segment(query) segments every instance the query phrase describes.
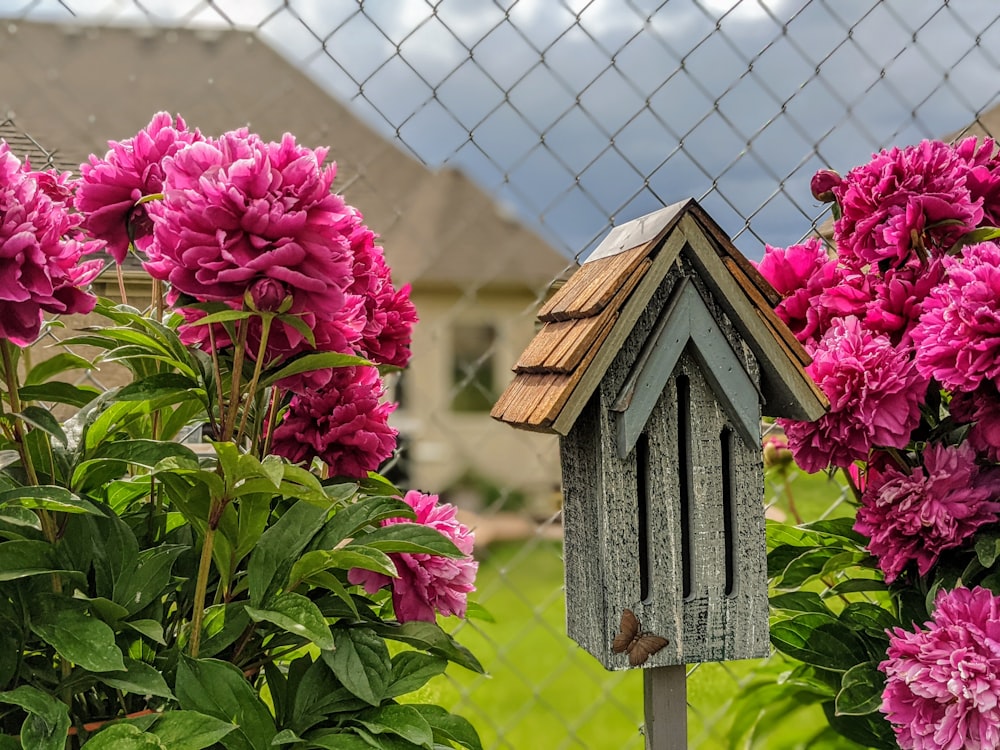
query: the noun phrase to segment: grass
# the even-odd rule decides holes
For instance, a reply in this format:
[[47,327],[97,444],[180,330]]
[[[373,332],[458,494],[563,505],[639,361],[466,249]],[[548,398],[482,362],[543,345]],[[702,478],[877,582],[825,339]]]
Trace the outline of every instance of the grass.
[[[496,621],[471,620],[457,625],[456,637],[479,657],[490,675],[483,677],[454,667],[427,687],[426,699],[438,701],[474,722],[488,750],[518,750],[578,748],[642,750],[643,692],[640,671],[608,672],[566,636],[561,543],[537,540],[493,546],[481,564],[476,598]],[[727,734],[733,720],[732,701],[761,664],[753,661],[698,665],[688,677],[688,731],[690,747],[711,750],[728,747]],[[787,488],[794,488],[796,507],[805,519],[820,518],[843,493],[843,487],[822,475],[794,474],[786,484],[777,476],[766,487],[766,497],[777,497],[776,506],[788,513]],[[794,750],[826,724],[817,710],[809,707],[786,718],[761,747],[777,750]],[[832,750],[857,746],[835,740],[809,745],[815,750]],[[851,507],[841,501],[829,514],[850,515]]]

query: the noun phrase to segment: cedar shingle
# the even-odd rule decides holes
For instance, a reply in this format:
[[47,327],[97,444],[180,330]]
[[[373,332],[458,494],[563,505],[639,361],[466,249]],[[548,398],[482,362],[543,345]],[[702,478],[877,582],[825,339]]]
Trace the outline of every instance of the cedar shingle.
[[544,322],[558,321],[592,316],[602,311],[619,289],[630,277],[651,249],[650,242],[621,253],[584,264],[539,311],[539,319]]

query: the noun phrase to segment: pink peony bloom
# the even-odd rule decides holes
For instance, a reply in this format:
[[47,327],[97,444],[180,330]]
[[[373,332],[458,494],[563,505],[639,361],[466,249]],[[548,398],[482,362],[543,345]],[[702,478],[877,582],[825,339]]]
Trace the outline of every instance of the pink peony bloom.
[[840,282],[840,274],[835,260],[830,257],[825,245],[820,239],[812,238],[784,249],[766,245],[764,257],[758,265],[758,270],[783,298],[774,310],[801,342],[806,343],[817,340],[829,324],[832,317],[828,308],[817,302],[823,293]]
[[888,658],[878,666],[887,676],[880,709],[892,724],[900,748],[907,750],[992,750],[1000,745],[1000,598],[987,589],[979,587],[973,589],[961,588],[937,593],[933,618],[913,633],[898,627],[889,632]]
[[946,277],[943,283],[938,284],[924,302],[922,315],[912,334],[916,349],[916,364],[919,371],[927,377],[933,377],[950,390],[974,391],[986,380],[1000,385],[1000,306],[996,303],[1000,296],[1000,245],[994,242],[985,242],[965,248],[962,257],[948,257],[943,260]]
[[952,146],[936,141],[924,141],[915,146],[881,151],[867,164],[852,169],[841,183],[831,188],[841,206],[842,216],[835,223],[835,237],[841,260],[849,267],[859,270],[869,265],[897,267],[912,259],[915,249],[922,247],[932,256],[943,254],[962,235],[978,226],[983,217],[982,198],[973,198],[967,185],[969,164]]
[[974,392],[964,392],[960,391],[953,393],[949,408],[950,415],[959,423],[971,425],[967,437],[968,442],[975,450],[984,455],[991,461],[1000,463],[1000,393],[992,383],[985,383]]
[[389,269],[384,259],[382,248],[375,244],[375,234],[360,222],[360,213],[358,223],[351,237],[351,244],[354,255],[354,281],[349,290],[351,294],[358,296],[364,306],[364,326],[358,348],[359,353],[376,363],[403,367],[409,362],[412,329],[417,320],[416,310],[410,299],[410,286],[406,285],[397,290],[392,287]]
[[931,259],[927,265],[917,262],[911,262],[901,267],[889,270],[880,277],[872,275],[873,298],[867,305],[864,313],[866,325],[874,331],[888,335],[894,344],[912,345],[911,333],[919,320],[926,299],[943,277],[943,263],[941,259]]
[[[436,613],[465,617],[468,593],[475,590],[474,584],[478,563],[472,556],[475,535],[457,519],[455,506],[438,502],[438,496],[409,491],[403,498],[416,512],[416,523],[432,527],[450,539],[466,557],[454,558],[418,553],[390,553],[399,575],[396,579],[371,571],[352,568],[347,578],[352,584],[363,585],[368,594],[373,594],[391,583],[393,604],[397,619],[401,622],[416,620],[434,622]],[[407,519],[386,519],[381,524],[413,523]]]
[[835,321],[811,353],[814,359],[806,370],[830,400],[830,411],[815,422],[779,420],[787,435],[798,465],[810,474],[829,466],[846,467],[856,460],[865,458],[874,446],[901,448],[909,442],[910,434],[920,421],[920,405],[925,395],[928,383],[916,370],[907,351],[895,348],[886,336],[873,334],[854,316]]
[[968,137],[955,145],[956,153],[968,163],[970,170],[967,176],[966,183],[973,201],[981,200],[984,214],[984,223],[993,226],[1000,226],[1000,159],[996,158],[996,143],[991,138],[984,138],[981,142],[975,137]]
[[163,160],[188,144],[202,138],[197,131],[188,131],[182,118],[172,119],[167,112],[158,112],[146,127],[133,137],[120,142],[109,142],[110,149],[103,159],[90,155],[88,163],[82,164],[80,183],[75,200],[76,208],[86,215],[82,226],[93,236],[107,241],[107,250],[120,265],[124,261],[129,247],[129,230],[133,235],[136,247],[145,251],[152,240],[152,226],[145,205],[136,205],[141,198],[162,192],[164,176]]
[[79,264],[82,254],[100,249],[102,242],[80,242],[78,228],[79,216],[71,213],[66,202],[69,193],[66,175],[31,172],[13,155],[5,142],[0,142],[0,336],[20,346],[30,345],[39,334],[44,313],[68,314],[89,312],[96,303],[96,297],[83,290],[100,272],[103,264],[99,259]]
[[1000,493],[1000,477],[994,470],[980,470],[976,463],[976,451],[964,442],[958,446],[928,444],[923,453],[923,466],[912,468],[908,473],[894,465],[872,473],[857,514],[855,530],[871,538],[868,549],[876,557],[887,582],[893,582],[911,561],[915,561],[921,576],[928,573],[943,551],[959,546],[980,527],[997,521],[1000,503],[994,500]]
[[328,465],[331,474],[360,479],[377,468],[395,449],[397,431],[388,425],[388,418],[395,406],[381,401],[384,391],[377,369],[373,367],[343,367],[332,370],[332,375],[324,389],[301,393],[293,397],[281,423],[276,427],[273,437],[273,452],[295,463],[310,462],[316,456]]

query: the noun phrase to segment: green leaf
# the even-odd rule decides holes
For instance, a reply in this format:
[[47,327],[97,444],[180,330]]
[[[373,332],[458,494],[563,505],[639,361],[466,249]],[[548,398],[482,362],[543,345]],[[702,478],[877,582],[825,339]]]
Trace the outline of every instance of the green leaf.
[[27,540],[0,541],[0,582],[59,571],[59,566],[55,561],[53,547],[46,542]]
[[433,732],[429,723],[417,709],[409,705],[389,704],[362,713],[353,720],[370,732],[377,735],[389,733],[400,737],[420,747],[431,748],[434,738]]
[[479,736],[472,724],[462,717],[452,714],[440,706],[420,704],[408,704],[414,709],[427,721],[433,732],[434,740],[441,744],[454,743],[468,750],[482,750],[482,744]]
[[883,592],[887,592],[888,588],[882,579],[870,578],[849,578],[839,582],[824,593],[825,597],[835,596],[849,593],[878,591]]
[[776,587],[783,589],[796,589],[812,578],[822,574],[828,561],[841,553],[840,548],[830,547],[821,547],[806,551],[790,562],[781,575],[780,581],[775,583]]
[[201,657],[208,657],[213,656],[229,646],[242,634],[251,621],[245,610],[245,602],[232,602],[209,607],[206,611],[202,629],[202,642],[200,652]]
[[65,447],[67,444],[67,437],[59,422],[48,409],[34,405],[30,405],[23,408],[19,415],[23,421],[53,437],[57,440]]
[[305,553],[293,564],[288,579],[290,585],[307,578],[318,572],[331,569],[346,570],[360,568],[380,573],[390,577],[397,577],[397,571],[391,558],[380,550],[364,546],[352,545],[344,548],[332,550],[315,550]]
[[25,750],[63,750],[71,722],[66,704],[31,686],[23,685],[13,690],[0,693],[0,703],[17,705],[29,714],[21,726],[21,744]]
[[402,642],[428,651],[477,673],[484,674],[485,670],[473,654],[466,648],[457,642],[436,623],[415,620],[404,623],[376,623],[371,626],[375,632],[385,638]]
[[991,568],[1000,555],[1000,534],[987,532],[981,532],[976,535],[974,548],[978,559],[981,565],[985,568]]
[[434,528],[421,524],[404,522],[381,527],[354,539],[357,543],[386,552],[428,554],[459,558],[466,556],[450,539]]
[[272,745],[295,744],[304,741],[290,729],[286,729],[279,732],[272,741]]
[[881,641],[887,640],[886,631],[900,625],[894,615],[885,609],[874,604],[866,602],[854,602],[847,605],[839,616],[839,620],[846,625],[869,636]]
[[373,706],[377,706],[385,696],[385,690],[391,678],[391,663],[388,649],[383,639],[367,628],[349,628],[334,630],[335,650],[323,652],[322,658],[340,681],[351,693]]
[[829,723],[839,734],[853,741],[866,748],[874,748],[878,750],[898,750],[898,745],[895,739],[891,724],[882,715],[876,714],[837,716],[834,701],[828,701],[822,704],[824,712]]
[[311,737],[310,742],[313,747],[320,748],[324,750],[371,750],[374,746],[368,742],[357,734],[349,731],[335,731]]
[[832,614],[817,592],[797,591],[770,597],[770,605],[772,609],[800,612],[816,612],[831,615]]
[[144,401],[163,398],[170,398],[184,392],[204,392],[196,381],[189,377],[176,373],[158,373],[129,384],[120,389],[115,395],[115,399],[119,401]]
[[157,621],[148,619],[141,619],[123,622],[122,626],[127,627],[158,644],[166,646],[162,624]]
[[243,320],[259,315],[251,311],[228,309],[210,314],[192,321],[188,321],[188,325],[192,326],[203,325]]
[[151,731],[171,750],[202,750],[211,746],[236,729],[236,725],[196,711],[175,710],[164,712],[160,717]]
[[68,513],[85,513],[97,515],[102,515],[101,511],[92,503],[77,496],[65,488],[49,485],[20,487],[0,492],[0,506],[13,505],[31,509],[43,509]]
[[172,750],[167,746],[156,735],[145,732],[129,723],[117,723],[109,726],[96,733],[83,747],[87,750]]
[[98,675],[99,679],[106,684],[126,692],[142,696],[149,695],[171,699],[174,697],[163,677],[159,671],[150,665],[140,661],[126,660],[126,671],[116,672],[106,672]]
[[270,622],[287,631],[299,636],[307,638],[321,649],[326,650],[334,647],[334,639],[329,626],[318,606],[305,596],[292,592],[285,592],[268,601],[266,610],[246,607],[246,611],[250,618],[257,622],[265,621]]
[[864,646],[853,631],[834,617],[817,613],[806,613],[771,624],[770,637],[776,649],[794,658],[812,665],[835,671],[846,671],[859,662],[868,659]]
[[114,631],[104,622],[88,614],[84,605],[64,597],[53,595],[44,598],[40,603],[39,610],[32,618],[31,631],[54,648],[63,658],[92,672],[117,672],[126,670],[121,651],[116,644]]
[[868,541],[865,536],[854,530],[854,517],[840,517],[842,518],[826,519],[806,524],[801,528],[826,536],[834,537],[851,542],[860,549],[864,548]]
[[447,663],[446,659],[417,651],[402,651],[392,658],[391,667],[391,680],[385,691],[385,697],[394,698],[417,690],[433,677],[444,673]]
[[92,386],[74,385],[57,381],[36,385],[24,386],[19,389],[19,396],[24,403],[35,401],[61,403],[78,407],[82,407],[91,402],[95,397],[100,395],[102,391]]
[[132,614],[139,612],[162,594],[169,584],[173,565],[178,556],[188,550],[187,546],[162,544],[153,548],[142,550],[132,562],[131,569],[122,570],[115,579],[112,600],[124,607]]
[[366,527],[378,528],[383,520],[390,518],[416,519],[416,515],[412,507],[398,497],[372,497],[363,499],[340,508],[327,522],[322,531],[316,538],[313,546],[318,549],[332,549],[342,544],[343,540],[355,537]]
[[287,510],[278,521],[262,534],[249,560],[247,574],[251,605],[259,607],[279,584],[287,580],[288,572],[312,538],[325,522],[327,510],[301,500]]
[[67,351],[63,351],[54,355],[33,366],[24,379],[24,386],[34,386],[45,382],[55,375],[70,370],[76,369],[89,370],[93,368],[91,362],[87,359]]
[[323,353],[307,354],[299,357],[276,372],[269,373],[260,380],[260,388],[269,387],[279,380],[294,375],[306,372],[337,367],[354,366],[369,366],[373,364],[368,360],[357,356],[328,352]]
[[229,663],[211,659],[192,659],[183,656],[178,664],[175,691],[179,703],[183,709],[196,711],[236,725],[236,729],[221,738],[220,742],[229,750],[266,750],[277,732],[273,718],[255,690],[237,667]]
[[854,716],[872,713],[878,710],[882,703],[882,693],[885,687],[885,676],[878,668],[878,662],[872,661],[858,664],[845,672],[842,678],[842,686],[835,699],[836,714],[840,716],[849,715]]

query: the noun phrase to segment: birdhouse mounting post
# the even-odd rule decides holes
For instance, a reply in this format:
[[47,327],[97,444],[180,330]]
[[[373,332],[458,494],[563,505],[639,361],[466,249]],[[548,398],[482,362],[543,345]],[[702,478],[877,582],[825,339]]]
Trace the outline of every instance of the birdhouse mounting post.
[[687,738],[686,665],[674,665],[643,670],[644,689],[645,743],[646,750],[687,750]]

